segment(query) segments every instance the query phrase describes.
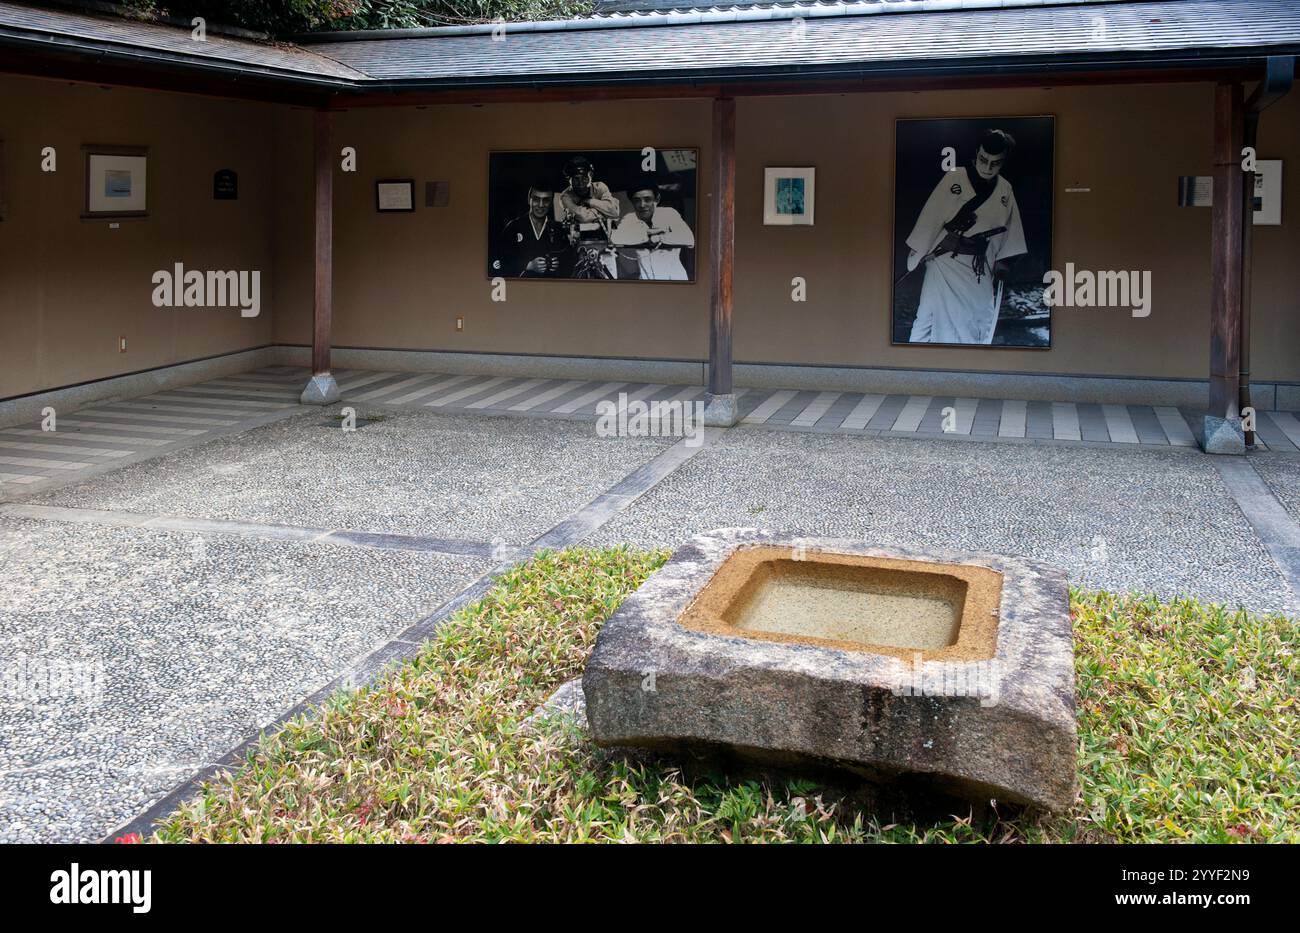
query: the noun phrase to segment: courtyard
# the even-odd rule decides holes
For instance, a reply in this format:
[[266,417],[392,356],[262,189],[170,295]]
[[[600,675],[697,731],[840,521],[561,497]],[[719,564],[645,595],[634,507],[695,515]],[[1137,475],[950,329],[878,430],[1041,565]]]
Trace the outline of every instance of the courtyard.
[[[1172,443],[1093,443],[1005,436],[815,430],[817,418],[791,410],[784,421],[707,430],[698,446],[673,437],[600,437],[595,406],[628,386],[568,387],[545,411],[507,410],[542,387],[483,386],[471,379],[395,404],[422,377],[392,373],[372,379],[329,409],[298,406],[289,388],[301,375],[290,367],[271,368],[66,415],[56,433],[31,427],[0,430],[0,445],[29,444],[25,456],[46,466],[11,465],[39,482],[6,485],[0,520],[2,642],[9,700],[0,716],[0,808],[6,841],[94,841],[121,831],[144,832],[220,771],[237,769],[258,736],[343,690],[365,685],[390,662],[414,656],[444,618],[487,593],[494,578],[538,552],[569,547],[671,549],[696,533],[727,526],[866,539],[884,546],[940,547],[1026,555],[1064,568],[1073,587],[1173,600],[1186,597],[1260,615],[1297,613],[1297,558],[1300,552],[1300,456],[1273,448],[1230,463]],[[686,390],[660,386],[641,395],[670,398]],[[342,430],[344,407],[356,411],[357,430]],[[846,413],[862,403],[851,399],[822,406]],[[493,396],[507,411],[469,407]]]

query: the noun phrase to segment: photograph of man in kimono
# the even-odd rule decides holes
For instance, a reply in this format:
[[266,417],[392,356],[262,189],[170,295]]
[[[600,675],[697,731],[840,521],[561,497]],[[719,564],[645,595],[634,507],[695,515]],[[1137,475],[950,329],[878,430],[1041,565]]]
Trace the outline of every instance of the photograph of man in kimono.
[[696,256],[694,228],[697,211],[696,180],[699,150],[646,147],[614,150],[498,151],[488,155],[487,262],[489,280],[498,276],[577,281],[694,281]]
[[1015,139],[1003,129],[985,130],[969,162],[944,174],[932,191],[906,241],[908,274],[923,266],[923,285],[909,339],[911,343],[991,344],[997,325],[1009,260],[1028,251],[1020,214],[1012,185],[1002,173],[1015,148]]

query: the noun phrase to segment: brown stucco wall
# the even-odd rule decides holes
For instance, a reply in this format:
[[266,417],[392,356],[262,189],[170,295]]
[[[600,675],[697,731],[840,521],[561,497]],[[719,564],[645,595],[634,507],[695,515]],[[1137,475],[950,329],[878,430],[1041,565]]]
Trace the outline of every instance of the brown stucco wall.
[[[358,172],[335,174],[334,336],[336,345],[653,358],[698,358],[707,346],[709,288],[705,262],[695,284],[510,281],[505,302],[492,302],[486,270],[487,156],[492,149],[558,149],[578,141],[588,149],[683,145],[704,148],[711,133],[709,101],[638,103],[414,108],[352,111],[337,115],[335,147],[354,146],[358,152]],[[310,117],[298,111],[278,125],[277,148],[294,156],[280,163],[278,260],[283,289],[276,324],[276,340],[299,343],[309,341],[311,314],[310,177],[293,167],[310,164]],[[416,212],[377,214],[374,189],[376,178],[416,178]],[[423,208],[425,180],[451,181],[450,203],[446,208]],[[707,222],[696,228],[697,243],[707,244]],[[465,316],[465,331],[455,332],[456,316]]]
[[[1210,173],[1211,86],[1165,85],[739,99],[735,354],[738,361],[926,369],[1205,378],[1208,358],[1209,210],[1175,207],[1176,176]],[[710,103],[690,100],[357,109],[337,115],[337,145],[358,148],[359,172],[335,175],[335,345],[345,346],[699,360],[706,355],[709,288]],[[0,118],[7,217],[0,225],[0,398],[272,343],[309,343],[312,293],[311,126],[308,112],[283,107],[26,79],[0,78]],[[1057,310],[1051,351],[890,346],[889,328],[895,118],[995,114],[1054,114],[1057,118],[1055,266],[1152,270],[1155,306],[1146,320],[1115,310]],[[487,155],[492,149],[644,147],[694,146],[701,150],[698,282],[693,284],[512,281],[506,303],[492,302],[485,272]],[[1300,382],[1300,262],[1300,98],[1298,91],[1265,114],[1259,155],[1285,159],[1283,227],[1256,227],[1254,378]],[[150,218],[108,223],[80,220],[85,175],[80,146],[88,142],[150,145]],[[150,274],[179,260],[192,268],[261,269],[264,312],[250,321],[233,310],[159,310],[152,307]],[[811,228],[764,227],[761,222],[762,169],[783,164],[817,166],[817,225]],[[417,211],[379,215],[373,207],[375,178],[415,177]],[[211,173],[222,166],[240,171],[240,200],[212,201]],[[422,187],[427,180],[451,181],[450,207],[424,208]],[[61,167],[55,176],[38,172],[39,150],[57,145]],[[807,279],[808,302],[790,302],[790,279]],[[128,354],[117,353],[117,336],[128,336]],[[1065,194],[1065,187],[1091,187],[1088,194]]]
[[[196,97],[0,76],[0,137],[4,142],[3,170],[7,209],[0,233],[0,398],[266,345],[272,334],[273,151],[273,107]],[[104,220],[83,220],[85,174],[82,144],[148,145],[149,217],[121,220],[115,230]],[[238,309],[156,309],[151,302],[153,273],[180,260],[187,268],[262,271],[262,311],[258,318],[241,318]],[[222,167],[239,172],[239,201],[213,201],[211,176]],[[57,148],[57,173],[40,172],[40,152],[45,145]],[[127,337],[127,353],[118,353],[118,336]]]
[[[932,369],[1205,378],[1208,364],[1209,210],[1176,207],[1176,178],[1184,174],[1211,174],[1211,85],[1160,85],[739,99],[735,354],[739,361]],[[707,353],[708,251],[702,250],[696,284],[511,282],[508,302],[493,303],[485,275],[487,154],[494,149],[694,145],[702,150],[701,194],[710,191],[710,105],[705,100],[437,107],[354,111],[338,115],[338,144],[358,146],[360,171],[336,178],[335,336],[337,345],[698,360]],[[889,342],[895,118],[1054,113],[1057,131],[1054,265],[1093,269],[1151,269],[1155,307],[1145,320],[1117,310],[1057,310],[1051,351],[891,346]],[[1264,117],[1260,156],[1286,158],[1284,226],[1256,228],[1255,377],[1261,380],[1300,380],[1300,315],[1296,311],[1300,244],[1300,177],[1300,101],[1298,92]],[[277,148],[295,156],[279,163],[277,342],[306,343],[310,333],[309,121],[298,113],[277,124]],[[817,166],[816,226],[809,228],[763,227],[760,190],[765,165]],[[373,181],[381,177],[415,177],[419,207],[414,214],[376,214]],[[431,178],[452,182],[451,205],[443,209],[423,208],[423,183]],[[798,274],[808,281],[807,303],[790,302],[790,279]],[[696,239],[708,244],[707,216],[701,216]],[[463,334],[453,330],[457,314],[467,321]],[[1065,187],[1090,187],[1087,194],[1065,194]]]

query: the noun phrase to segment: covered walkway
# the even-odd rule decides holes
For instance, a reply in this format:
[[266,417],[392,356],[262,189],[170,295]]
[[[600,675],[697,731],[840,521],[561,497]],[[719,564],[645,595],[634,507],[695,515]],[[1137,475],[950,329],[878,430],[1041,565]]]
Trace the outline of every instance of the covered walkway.
[[[1160,406],[965,398],[763,388],[737,389],[738,425],[744,427],[881,436],[911,436],[982,442],[1195,448],[1200,411]],[[309,373],[304,367],[274,366],[136,398],[94,404],[58,417],[56,431],[45,431],[39,422],[0,429],[0,494],[11,500],[302,412],[297,390]],[[702,402],[707,398],[705,386],[632,382],[511,377],[480,374],[422,373],[338,370],[341,404],[356,407],[360,417],[372,409],[401,408],[482,415],[595,421],[602,403]],[[1294,411],[1258,412],[1258,450],[1300,455],[1300,419]]]

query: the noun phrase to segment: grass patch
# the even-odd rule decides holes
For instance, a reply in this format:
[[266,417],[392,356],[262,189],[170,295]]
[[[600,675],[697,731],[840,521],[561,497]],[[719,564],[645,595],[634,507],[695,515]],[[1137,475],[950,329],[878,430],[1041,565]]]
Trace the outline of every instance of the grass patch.
[[1059,817],[1017,811],[975,820],[960,814],[932,824],[885,824],[836,790],[806,780],[733,780],[721,774],[687,780],[668,760],[608,753],[592,746],[569,721],[555,719],[540,729],[523,728],[524,721],[559,683],[579,675],[602,622],[667,556],[618,548],[545,553],[505,575],[484,599],[454,615],[416,657],[367,688],[344,694],[265,739],[241,772],[213,783],[158,829],[152,841],[727,841],[857,842],[862,841],[1300,841],[1300,768],[1296,760],[1297,630],[1293,620],[1255,617],[1185,601],[1165,605],[1151,599],[1074,592],[1080,737],[1080,798],[1072,813]]

